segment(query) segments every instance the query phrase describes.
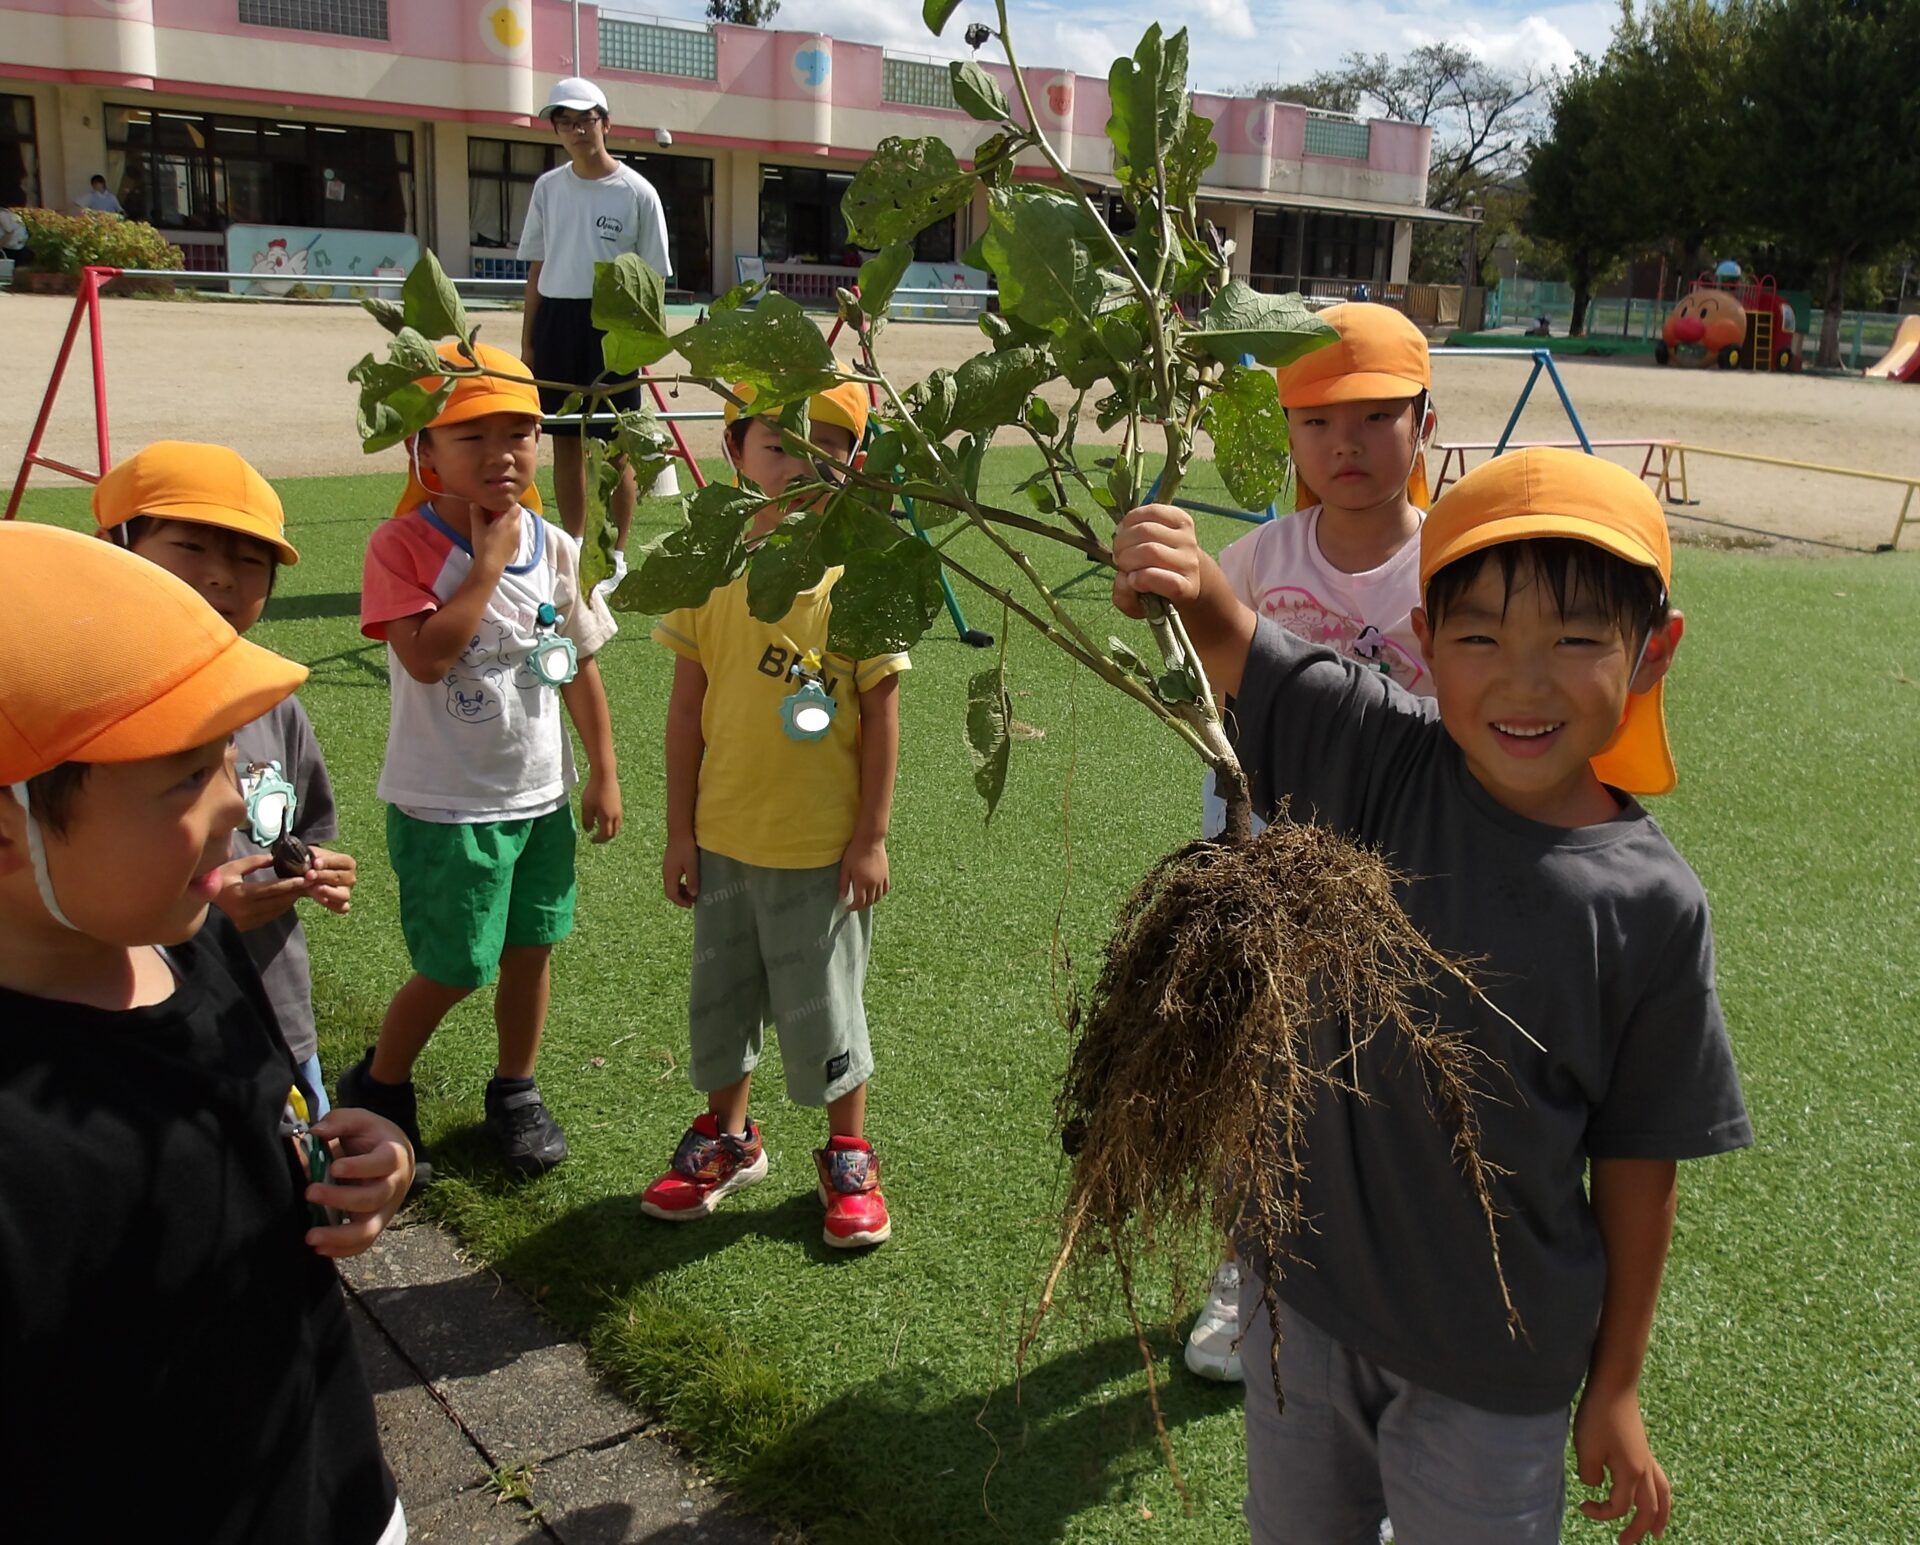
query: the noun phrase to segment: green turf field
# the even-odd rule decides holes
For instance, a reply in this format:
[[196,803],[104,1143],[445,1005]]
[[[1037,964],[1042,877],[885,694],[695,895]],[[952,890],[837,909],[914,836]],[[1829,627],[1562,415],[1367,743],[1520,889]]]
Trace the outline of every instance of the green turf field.
[[[1009,660],[1022,735],[1000,815],[983,827],[962,736],[965,678],[984,663],[942,620],[904,684],[902,773],[891,846],[895,892],[879,909],[869,1001],[877,1058],[871,1121],[897,1226],[892,1244],[851,1260],[821,1246],[811,1158],[821,1118],[785,1103],[774,1061],[758,1081],[772,1176],[705,1223],[672,1230],[641,1215],[636,1199],[700,1104],[684,1080],[688,918],[661,897],[661,731],[671,660],[632,618],[603,658],[624,774],[627,832],[610,848],[582,849],[580,930],[556,956],[554,1005],[540,1080],[573,1139],[573,1161],[537,1184],[511,1185],[492,1172],[476,1131],[493,1038],[484,995],[450,1019],[420,1066],[426,1129],[443,1176],[427,1204],[503,1274],[532,1293],[753,1506],[824,1541],[1229,1541],[1243,1537],[1238,1396],[1185,1376],[1173,1327],[1157,1334],[1169,1419],[1195,1504],[1185,1515],[1155,1450],[1138,1358],[1108,1285],[1095,1271],[1050,1320],[1016,1401],[1010,1356],[1047,1256],[1063,1171],[1049,1113],[1066,1047],[1050,993],[1049,944],[1057,910],[1078,970],[1089,969],[1117,896],[1150,860],[1197,828],[1200,769],[1167,732],[1035,638],[1014,635]],[[1759,1139],[1755,1150],[1682,1168],[1681,1220],[1645,1391],[1653,1439],[1676,1484],[1675,1542],[1908,1542],[1920,1537],[1920,1118],[1920,819],[1920,556],[1811,561],[1684,549],[1675,590],[1690,623],[1669,696],[1683,784],[1656,809],[1714,900],[1723,995]],[[387,720],[384,650],[357,635],[360,551],[398,480],[357,476],[282,484],[301,566],[284,572],[258,637],[313,667],[304,697],[324,743],[361,880],[349,918],[308,913],[329,1073],[356,1058],[406,967],[374,790]],[[31,517],[84,523],[84,493],[53,488],[30,495]],[[1093,628],[1128,633],[1096,581],[1070,592]],[[1031,464],[1009,451],[989,471],[1004,486]],[[1612,1538],[1573,1515],[1568,1541]],[[969,620],[999,634],[1002,619],[977,605]]]

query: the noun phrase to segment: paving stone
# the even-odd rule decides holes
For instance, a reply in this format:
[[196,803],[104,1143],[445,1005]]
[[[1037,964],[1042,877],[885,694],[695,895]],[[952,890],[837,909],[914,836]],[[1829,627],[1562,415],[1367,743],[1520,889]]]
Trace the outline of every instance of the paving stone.
[[405,1498],[409,1545],[553,1545],[554,1538],[522,1504],[502,1501],[492,1490],[464,1492],[457,1497],[417,1510]]
[[356,1303],[349,1310],[357,1348],[372,1389],[381,1445],[406,1503],[426,1507],[484,1481],[487,1470],[482,1458],[441,1405],[400,1358],[379,1328]]
[[534,1478],[534,1497],[545,1522],[564,1545],[760,1545],[770,1545],[774,1535],[763,1525],[726,1512],[723,1494],[697,1482],[689,1465],[657,1438],[644,1433],[603,1449],[574,1452],[541,1467]]

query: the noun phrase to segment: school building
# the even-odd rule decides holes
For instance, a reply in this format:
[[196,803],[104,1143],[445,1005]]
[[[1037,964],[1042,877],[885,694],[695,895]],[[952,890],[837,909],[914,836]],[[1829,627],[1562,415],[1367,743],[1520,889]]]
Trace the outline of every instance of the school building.
[[[601,83],[612,104],[611,148],[655,185],[668,211],[677,289],[709,296],[733,285],[741,258],[760,258],[779,288],[825,298],[857,262],[840,215],[841,196],[864,160],[885,137],[940,135],[964,162],[992,129],[955,108],[944,63],[813,33],[691,23],[548,0],[0,0],[0,201],[70,210],[99,173],[130,215],[154,224],[182,249],[189,269],[249,269],[263,241],[285,254],[324,237],[366,233],[369,264],[406,264],[415,245],[432,247],[452,274],[517,278],[524,270],[513,256],[534,179],[564,157],[537,112],[555,78],[580,72]],[[1245,97],[1199,95],[1195,108],[1214,120],[1220,155],[1206,178],[1202,212],[1237,241],[1234,267],[1264,289],[1401,294],[1415,222],[1472,220],[1424,207],[1431,130],[1407,123],[1353,118]],[[1113,188],[1105,79],[1033,66],[1024,71],[1044,128],[1076,178],[1095,191]],[[921,236],[916,257],[934,266],[954,264],[983,226],[978,205]],[[1010,71],[988,64],[1016,102]]]

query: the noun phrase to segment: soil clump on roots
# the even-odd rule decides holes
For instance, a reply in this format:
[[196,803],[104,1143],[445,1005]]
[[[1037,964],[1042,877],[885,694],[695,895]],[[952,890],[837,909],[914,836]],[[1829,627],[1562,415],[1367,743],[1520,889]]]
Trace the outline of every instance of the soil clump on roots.
[[[1088,1246],[1111,1257],[1142,1354],[1160,1443],[1181,1492],[1134,1289],[1137,1268],[1160,1257],[1180,1281],[1194,1254],[1232,1236],[1266,1268],[1266,1311],[1275,1317],[1273,1287],[1303,1226],[1307,1120],[1317,1097],[1367,1098],[1356,1076],[1356,1056],[1375,1036],[1388,1036],[1423,1070],[1432,1118],[1449,1126],[1456,1163],[1483,1211],[1497,1274],[1500,1269],[1493,1168],[1481,1155],[1475,1101],[1488,1060],[1464,1036],[1437,1023],[1429,985],[1446,976],[1478,993],[1465,966],[1438,951],[1409,921],[1395,894],[1398,876],[1380,855],[1318,826],[1293,822],[1285,810],[1249,844],[1197,841],[1157,862],[1122,907],[1090,1000],[1069,1015],[1080,1027],[1057,1108],[1071,1165],[1060,1245],[1019,1352],[1023,1364],[1075,1248]],[[1520,1325],[1502,1272],[1499,1281],[1511,1327]],[[1270,1374],[1278,1395],[1278,1324]]]

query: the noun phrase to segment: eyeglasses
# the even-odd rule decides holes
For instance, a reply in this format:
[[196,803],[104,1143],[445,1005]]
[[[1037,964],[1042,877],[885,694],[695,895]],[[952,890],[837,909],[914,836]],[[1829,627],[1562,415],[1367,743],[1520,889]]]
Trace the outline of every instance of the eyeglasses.
[[577,133],[585,130],[597,121],[597,115],[592,113],[582,114],[561,111],[554,113],[552,120],[556,128],[564,132]]

